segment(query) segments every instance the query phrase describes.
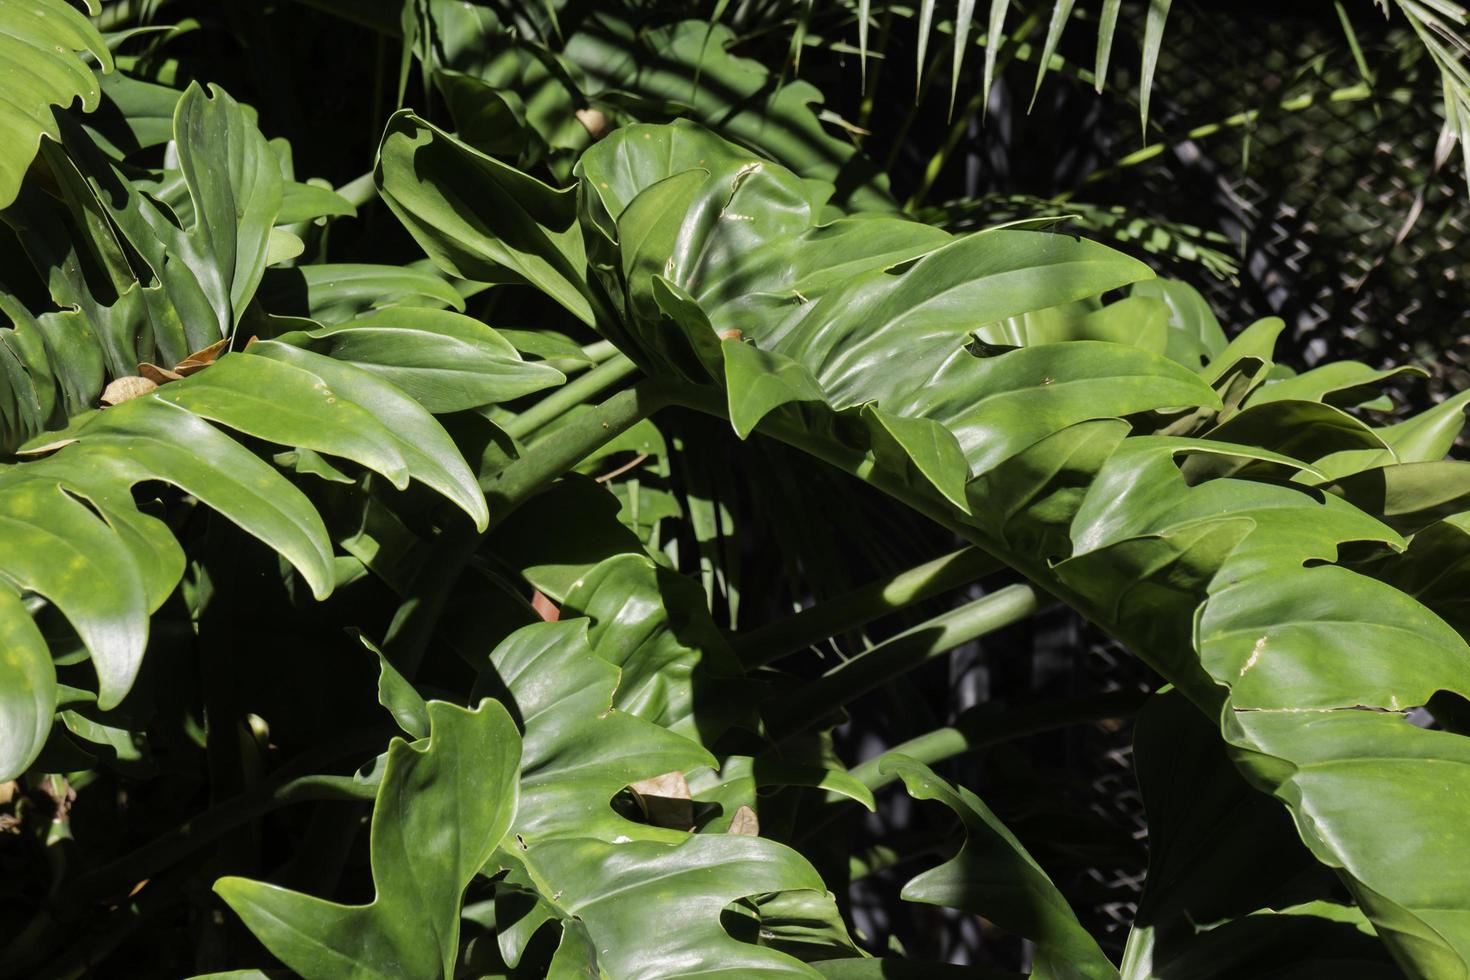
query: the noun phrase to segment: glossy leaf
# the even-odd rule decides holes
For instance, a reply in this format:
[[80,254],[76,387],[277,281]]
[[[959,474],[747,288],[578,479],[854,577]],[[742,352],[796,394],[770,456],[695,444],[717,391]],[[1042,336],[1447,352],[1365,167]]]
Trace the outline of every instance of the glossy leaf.
[[17,0],[0,8],[0,65],[8,82],[5,104],[0,113],[0,144],[6,148],[0,155],[0,210],[12,203],[43,135],[59,141],[51,106],[68,106],[78,99],[84,111],[94,110],[99,105],[99,82],[79,53],[90,53],[108,73],[113,70],[113,56],[93,24],[65,0]]
[[619,670],[593,653],[587,637],[588,621],[575,619],[523,627],[492,651],[489,666],[478,681],[475,694],[501,697],[519,721],[523,734],[521,804],[514,828],[520,842],[532,848],[544,840],[567,837],[678,842],[684,833],[632,822],[615,812],[610,804],[614,796],[633,782],[667,773],[714,765],[714,759],[699,744],[612,706],[619,683]]
[[433,260],[448,272],[466,279],[497,282],[508,276],[540,288],[586,324],[594,323],[593,305],[585,278],[585,253],[575,219],[575,193],[556,190],[476,150],[405,110],[393,116],[383,137],[375,173],[379,192]]
[[0,589],[0,780],[14,779],[24,773],[40,752],[50,731],[57,698],[55,670],[46,643],[17,594],[8,585]]
[[661,978],[700,975],[736,977],[816,977],[812,968],[776,950],[732,939],[721,924],[720,913],[730,902],[751,895],[795,889],[825,890],[820,877],[797,853],[775,842],[736,835],[697,835],[675,845],[639,841],[617,844],[588,839],[560,839],[543,842],[526,854],[544,891],[560,897],[554,900],[561,910],[583,922],[595,949],[598,968],[604,976]]
[[513,722],[501,704],[485,701],[472,711],[442,702],[429,703],[430,738],[413,743],[394,739],[374,805],[370,841],[375,900],[364,906],[342,905],[261,882],[231,876],[218,880],[215,890],[273,954],[305,978],[449,978],[455,975],[461,900],[465,887],[489,858],[512,822],[517,806],[516,777],[520,746]]
[[355,365],[398,386],[431,412],[444,413],[509,401],[564,382],[564,375],[549,366],[522,361],[517,350],[494,330],[469,317],[449,311],[404,307],[376,310],[332,326],[283,334],[275,339]]
[[938,778],[924,764],[894,753],[881,764],[883,772],[897,772],[914,798],[939,801],[954,812],[964,826],[966,840],[959,853],[946,863],[911,880],[902,890],[905,900],[955,907],[984,917],[1037,943],[1032,976],[1039,978],[1072,976],[1116,979],[1119,974],[1079,922],[1055,886],[1018,841],[979,798],[962,787],[955,787]]

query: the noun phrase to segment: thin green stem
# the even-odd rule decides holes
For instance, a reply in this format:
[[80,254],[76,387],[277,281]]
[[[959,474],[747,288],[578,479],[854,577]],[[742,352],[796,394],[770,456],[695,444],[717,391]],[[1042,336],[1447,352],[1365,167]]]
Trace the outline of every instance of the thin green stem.
[[[849,774],[874,791],[885,787],[898,778],[880,771],[882,759],[889,754],[903,754],[931,766],[962,755],[1019,738],[1088,723],[1133,717],[1150,695],[1142,691],[1117,691],[1041,703],[999,712],[987,704],[978,705],[960,714],[952,724],[901,743],[852,768]],[[829,793],[827,811],[803,829],[800,840],[811,839],[846,813],[846,797]]]
[[731,642],[734,650],[748,668],[763,666],[834,636],[971,582],[1003,566],[993,558],[973,548],[963,548],[808,608],[790,617],[738,636]]
[[582,353],[595,364],[601,364],[619,353],[618,348],[611,341],[601,340],[582,347]]
[[374,171],[369,171],[337,188],[336,193],[345,199],[356,208],[361,208],[378,197]]
[[539,429],[638,372],[638,366],[623,354],[615,353],[586,373],[559,388],[503,425],[504,431],[517,440],[522,440]]
[[767,712],[768,724],[781,740],[799,733],[864,694],[965,643],[1025,619],[1038,609],[1037,593],[1028,585],[1011,585],[944,614],[878,644],[778,701]]
[[892,753],[905,755],[930,765],[1012,739],[1087,723],[1130,717],[1138,711],[1149,695],[1141,691],[1116,691],[1047,702],[999,712],[988,705],[981,705],[961,713],[952,724],[904,742],[852,768],[850,774],[872,790],[880,789],[897,779],[896,775],[880,773],[879,765],[883,756]]

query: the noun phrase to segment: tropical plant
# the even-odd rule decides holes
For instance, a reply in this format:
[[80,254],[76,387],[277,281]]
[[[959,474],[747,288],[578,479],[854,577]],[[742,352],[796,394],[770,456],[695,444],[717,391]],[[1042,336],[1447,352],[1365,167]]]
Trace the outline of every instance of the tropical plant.
[[[298,151],[221,88],[205,89],[159,35],[81,29],[70,49],[96,55],[99,112],[58,111],[60,88],[25,95],[41,141],[5,210],[0,489],[0,776],[9,781],[6,974],[363,977],[1007,977],[1470,976],[1470,879],[1459,868],[1470,798],[1468,464],[1448,460],[1470,393],[1385,425],[1371,413],[1406,373],[1343,360],[1299,373],[1278,364],[1279,319],[1225,331],[1197,292],[1106,244],[1017,225],[956,233],[899,213],[880,167],[823,129],[815,90],[731,54],[711,21],[639,26],[607,12],[573,27],[548,5],[503,20],[488,7],[430,2],[345,10],[406,35],[399,87],[426,100],[389,116],[367,181],[297,180]],[[1004,791],[1004,765],[976,781],[958,760],[1044,732],[1134,716],[1138,777],[1149,824],[1149,879],[1119,959],[1074,911],[1068,841]],[[981,706],[858,754],[847,737],[953,652],[1061,602],[1121,641],[1157,678],[1151,689]],[[901,899],[977,917],[1025,947],[989,942],[990,965],[953,966],[854,928],[849,887],[889,865],[914,870]],[[918,839],[859,854],[852,833],[881,800],[933,804]],[[633,44],[660,55],[655,63],[609,57]],[[556,54],[533,30],[568,31]],[[358,239],[352,220],[382,202]]]

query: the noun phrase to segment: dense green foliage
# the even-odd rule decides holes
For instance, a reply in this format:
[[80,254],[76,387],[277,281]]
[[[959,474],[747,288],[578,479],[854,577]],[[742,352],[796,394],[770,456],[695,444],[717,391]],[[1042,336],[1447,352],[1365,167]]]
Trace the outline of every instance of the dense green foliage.
[[[0,762],[15,840],[2,971],[26,976],[271,975],[282,966],[305,978],[1014,976],[985,967],[945,966],[854,928],[847,888],[868,873],[845,832],[886,793],[935,808],[901,899],[956,910],[1028,943],[1008,964],[1037,977],[1470,977],[1470,715],[1470,464],[1449,460],[1470,392],[1403,419],[1373,414],[1408,369],[1336,361],[1299,374],[1280,364],[1281,320],[1224,330],[1197,292],[1104,243],[1020,225],[956,234],[901,213],[882,168],[824,127],[819,91],[738,55],[720,23],[533,5],[514,13],[463,2],[319,4],[402,40],[401,108],[386,117],[370,173],[342,186],[297,177],[295,148],[185,57],[190,32],[101,31],[61,0],[29,0],[0,11],[1,53],[37,81],[7,94],[0,162],[0,312]],[[957,756],[1039,732],[1136,714],[1137,773],[1149,821],[1149,878],[1119,963],[1078,917],[1046,865],[1068,845],[1019,831],[944,766]],[[835,731],[861,723],[871,695],[1058,600],[1115,636],[1158,676],[1158,688],[991,710],[858,757]],[[839,535],[946,542],[960,551],[845,594],[836,551],[802,546],[823,524]],[[891,615],[902,622],[833,663],[808,651]],[[1073,5],[1057,4],[1040,63],[1049,64]],[[1144,48],[1156,52],[1167,3],[1152,2]],[[125,3],[98,21],[114,29],[148,17]],[[962,588],[936,617],[902,617]],[[232,7],[259,38],[274,28]]]

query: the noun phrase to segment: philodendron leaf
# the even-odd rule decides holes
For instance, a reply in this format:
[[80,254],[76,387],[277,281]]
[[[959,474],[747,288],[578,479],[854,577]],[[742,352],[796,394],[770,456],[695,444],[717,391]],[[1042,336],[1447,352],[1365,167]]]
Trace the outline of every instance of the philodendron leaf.
[[[380,432],[393,442],[409,476],[422,481],[461,508],[482,531],[488,524],[487,505],[476,478],[443,428],[415,401],[392,384],[367,371],[335,358],[322,356],[275,340],[253,344],[248,353],[298,369],[326,392],[328,405],[349,404],[372,418],[366,429]],[[291,444],[345,456],[342,450],[297,439]]]
[[263,137],[240,105],[215,86],[209,98],[196,83],[187,89],[176,108],[174,127],[179,162],[193,207],[194,226],[190,240],[207,255],[209,261],[194,272],[218,319],[220,337],[231,333],[260,282],[265,267],[270,235],[282,201],[282,183],[277,160]]
[[721,924],[721,912],[732,902],[752,895],[801,889],[824,893],[826,888],[817,872],[796,852],[780,844],[757,837],[723,834],[688,837],[677,845],[639,841],[618,844],[589,839],[555,839],[535,845],[519,855],[543,896],[548,896],[564,916],[580,919],[595,949],[597,975],[618,980],[703,976],[737,978],[795,977],[812,978],[819,976],[811,967],[777,950],[733,939]]
[[214,889],[273,954],[307,980],[447,980],[456,974],[461,897],[468,883],[491,856],[511,824],[517,805],[517,773],[521,744],[514,724],[502,705],[486,699],[473,711],[435,700],[427,705],[432,733],[425,742],[393,741],[373,810],[370,847],[376,898],[366,906],[347,906],[261,882],[235,877],[220,878]]
[[359,639],[365,647],[377,657],[379,662],[378,700],[391,714],[404,732],[416,740],[430,736],[431,722],[427,703],[410,682],[396,669],[379,648],[360,634]]
[[99,103],[99,82],[79,53],[91,53],[107,73],[113,71],[113,56],[95,26],[66,0],[17,0],[0,5],[0,71],[6,79],[4,106],[0,113],[0,210],[12,204],[42,136],[60,140],[51,106],[66,107],[79,98],[84,111],[92,111]]
[[753,697],[742,702],[742,667],[707,613],[703,591],[696,581],[669,572],[642,555],[620,555],[604,560],[578,580],[562,602],[563,615],[585,615],[592,620],[588,637],[595,653],[621,670],[614,704],[619,709],[709,745],[734,722],[745,722],[754,729]]
[[[148,598],[129,549],[107,524],[61,485],[29,467],[12,467],[0,472],[0,478],[8,477],[0,490],[0,574],[13,588],[26,589],[47,598],[65,615],[91,655],[98,676],[99,706],[105,709],[115,706],[129,690],[140,666],[146,643],[149,613]],[[6,631],[23,644],[28,635],[23,626],[6,626]],[[18,602],[6,605],[6,617],[29,616]],[[28,712],[13,722],[7,714],[4,724],[29,727]],[[16,655],[25,656],[23,645]]]
[[43,637],[15,591],[8,585],[0,585],[0,781],[12,780],[25,772],[41,750],[51,729],[57,698],[57,684],[51,656]]
[[336,324],[379,308],[434,309],[449,307],[463,310],[463,299],[454,288],[433,270],[413,267],[352,263],[325,263],[270,270],[263,280],[260,291],[261,302],[273,313],[308,318],[319,323]]
[[90,203],[135,251],[162,286],[161,294],[151,297],[149,315],[174,319],[183,329],[190,350],[200,350],[232,334],[264,274],[271,231],[282,201],[282,179],[279,161],[245,109],[217,86],[207,95],[196,82],[180,98],[174,113],[173,132],[183,190],[173,208],[145,193],[76,126],[67,129],[65,145],[90,190]]
[[398,386],[433,413],[451,412],[509,401],[564,382],[564,374],[547,365],[522,360],[517,350],[494,330],[472,318],[452,311],[405,307],[375,310],[335,325],[279,335],[276,340],[351,363]]
[[1021,844],[978,797],[962,787],[951,786],[918,761],[896,754],[887,756],[879,768],[885,773],[897,773],[915,799],[940,801],[957,815],[965,828],[966,842],[954,859],[911,880],[901,894],[906,900],[951,907],[985,917],[1003,928],[1032,940],[1037,945],[1032,976],[1038,979],[1077,977],[1117,980],[1118,972],[1078,920],[1059,891]]
[[714,758],[697,743],[612,706],[619,683],[619,669],[591,652],[587,619],[532,624],[513,633],[491,653],[489,666],[476,685],[474,697],[489,695],[504,700],[522,725],[524,750],[521,762],[521,807],[514,826],[520,846],[533,846],[546,838],[569,837],[676,842],[687,836],[682,832],[633,822],[613,811],[611,799],[632,783],[671,772],[683,772],[716,765]]
[[375,176],[383,199],[437,264],[454,275],[478,281],[502,281],[508,276],[541,289],[587,325],[594,322],[593,307],[585,277],[586,256],[576,218],[575,191],[554,189],[480,152],[406,110],[391,117],[380,146]]
[[1231,977],[1262,976],[1286,968],[1291,976],[1396,977],[1387,953],[1358,909],[1312,898],[1331,895],[1337,884],[1330,872],[1315,863],[1283,810],[1244,781],[1231,763],[1214,725],[1175,690],[1153,695],[1138,718],[1134,741],[1135,759],[1149,825],[1149,868],[1143,897],[1123,957],[1122,973],[1127,980],[1166,977],[1182,980],[1226,980]]

